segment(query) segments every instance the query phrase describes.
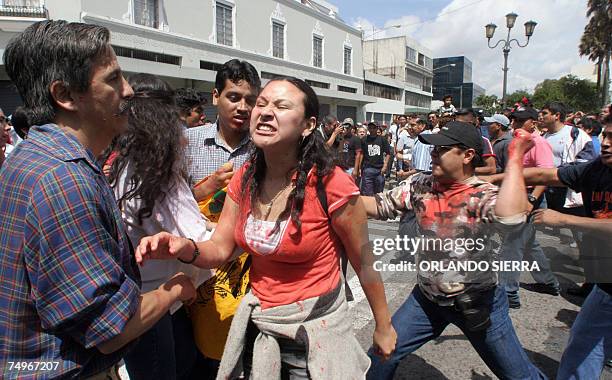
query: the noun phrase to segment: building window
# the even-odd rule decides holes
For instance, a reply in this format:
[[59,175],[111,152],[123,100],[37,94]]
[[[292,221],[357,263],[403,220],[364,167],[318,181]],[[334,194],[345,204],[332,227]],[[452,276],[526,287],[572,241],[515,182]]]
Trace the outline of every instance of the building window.
[[218,2],[216,4],[216,33],[217,43],[229,46],[233,46],[232,18],[232,7]]
[[369,81],[365,81],[364,86],[364,94],[369,96],[373,96],[379,98],[383,98],[397,101],[401,101],[402,93],[401,89]]
[[134,22],[137,24],[154,28],[159,28],[159,19],[158,17],[159,13],[158,9],[159,7],[158,0],[133,0],[134,8]]
[[41,0],[0,0],[0,16],[13,17],[48,18],[48,13]]
[[322,68],[323,64],[323,37],[313,36],[313,66],[317,67]]
[[181,57],[155,52],[136,49],[125,47],[120,46],[112,45],[114,52],[118,56],[148,61],[168,64],[180,66],[181,64]]
[[416,61],[416,50],[411,48],[407,46],[406,49],[406,60],[410,62],[415,63]]
[[345,46],[344,49],[344,74],[348,75],[352,74],[351,70],[352,64],[352,48]]
[[261,75],[261,79],[265,79],[270,80],[275,79],[280,77],[284,77],[284,75],[267,72],[262,71],[260,77]]
[[343,86],[341,85],[337,85],[338,91],[350,93],[357,93],[357,89],[355,88]]
[[285,25],[277,22],[272,22],[272,44],[273,56],[277,58],[284,59],[284,35]]
[[330,84],[328,83],[322,82],[306,79],[305,81],[309,86],[314,87],[326,89],[328,89],[330,88]]

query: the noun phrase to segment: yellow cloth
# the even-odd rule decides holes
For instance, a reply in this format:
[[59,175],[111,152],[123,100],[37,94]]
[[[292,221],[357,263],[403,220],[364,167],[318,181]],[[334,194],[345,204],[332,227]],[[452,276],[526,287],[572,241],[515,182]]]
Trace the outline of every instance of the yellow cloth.
[[[195,303],[190,307],[190,312],[196,344],[203,355],[211,359],[221,360],[225,344],[234,314],[244,295],[248,292],[250,260],[248,253],[244,253],[236,259],[216,269],[213,277],[202,284],[197,290],[197,297]],[[225,198],[227,187],[199,202],[200,212],[213,222],[218,222]]]

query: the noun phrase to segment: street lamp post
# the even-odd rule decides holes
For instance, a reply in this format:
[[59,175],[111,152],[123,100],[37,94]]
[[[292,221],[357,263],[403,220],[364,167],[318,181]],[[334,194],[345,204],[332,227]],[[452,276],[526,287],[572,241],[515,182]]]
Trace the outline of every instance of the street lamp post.
[[492,23],[485,26],[486,36],[489,48],[494,49],[503,43],[504,65],[503,70],[504,74],[503,81],[503,86],[502,103],[504,106],[506,101],[507,85],[508,59],[509,53],[511,49],[511,43],[515,42],[518,47],[526,47],[528,44],[537,24],[536,22],[530,20],[524,24],[525,30],[525,35],[527,39],[526,43],[523,45],[516,39],[510,39],[510,33],[515,24],[518,15],[515,13],[510,13],[506,15],[506,25],[508,29],[507,37],[498,41],[495,45],[491,46],[491,39],[495,33],[496,25]]

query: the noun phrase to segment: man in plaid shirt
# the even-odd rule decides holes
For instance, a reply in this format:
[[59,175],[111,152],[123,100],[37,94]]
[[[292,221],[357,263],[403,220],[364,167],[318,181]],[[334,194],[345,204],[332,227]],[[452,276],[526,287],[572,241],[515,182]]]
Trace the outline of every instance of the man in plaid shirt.
[[140,278],[115,199],[95,159],[115,137],[127,128],[129,99],[135,94],[125,80],[109,42],[109,30],[99,26],[48,20],[33,24],[9,43],[4,55],[6,71],[18,89],[26,107],[32,111],[31,129],[26,140],[16,149],[0,171],[0,274],[0,374],[7,379],[116,378],[114,368],[125,352],[127,344],[147,330],[177,301],[188,301],[196,295],[193,285],[185,275],[177,275],[159,289],[140,295]]

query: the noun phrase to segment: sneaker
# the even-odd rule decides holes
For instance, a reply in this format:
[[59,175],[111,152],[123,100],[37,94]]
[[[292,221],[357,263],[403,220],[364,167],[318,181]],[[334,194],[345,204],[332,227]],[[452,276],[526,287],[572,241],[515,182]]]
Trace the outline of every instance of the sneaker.
[[559,296],[561,292],[561,288],[558,285],[550,284],[534,283],[532,284],[523,284],[523,288],[537,293],[553,295],[554,296]]

